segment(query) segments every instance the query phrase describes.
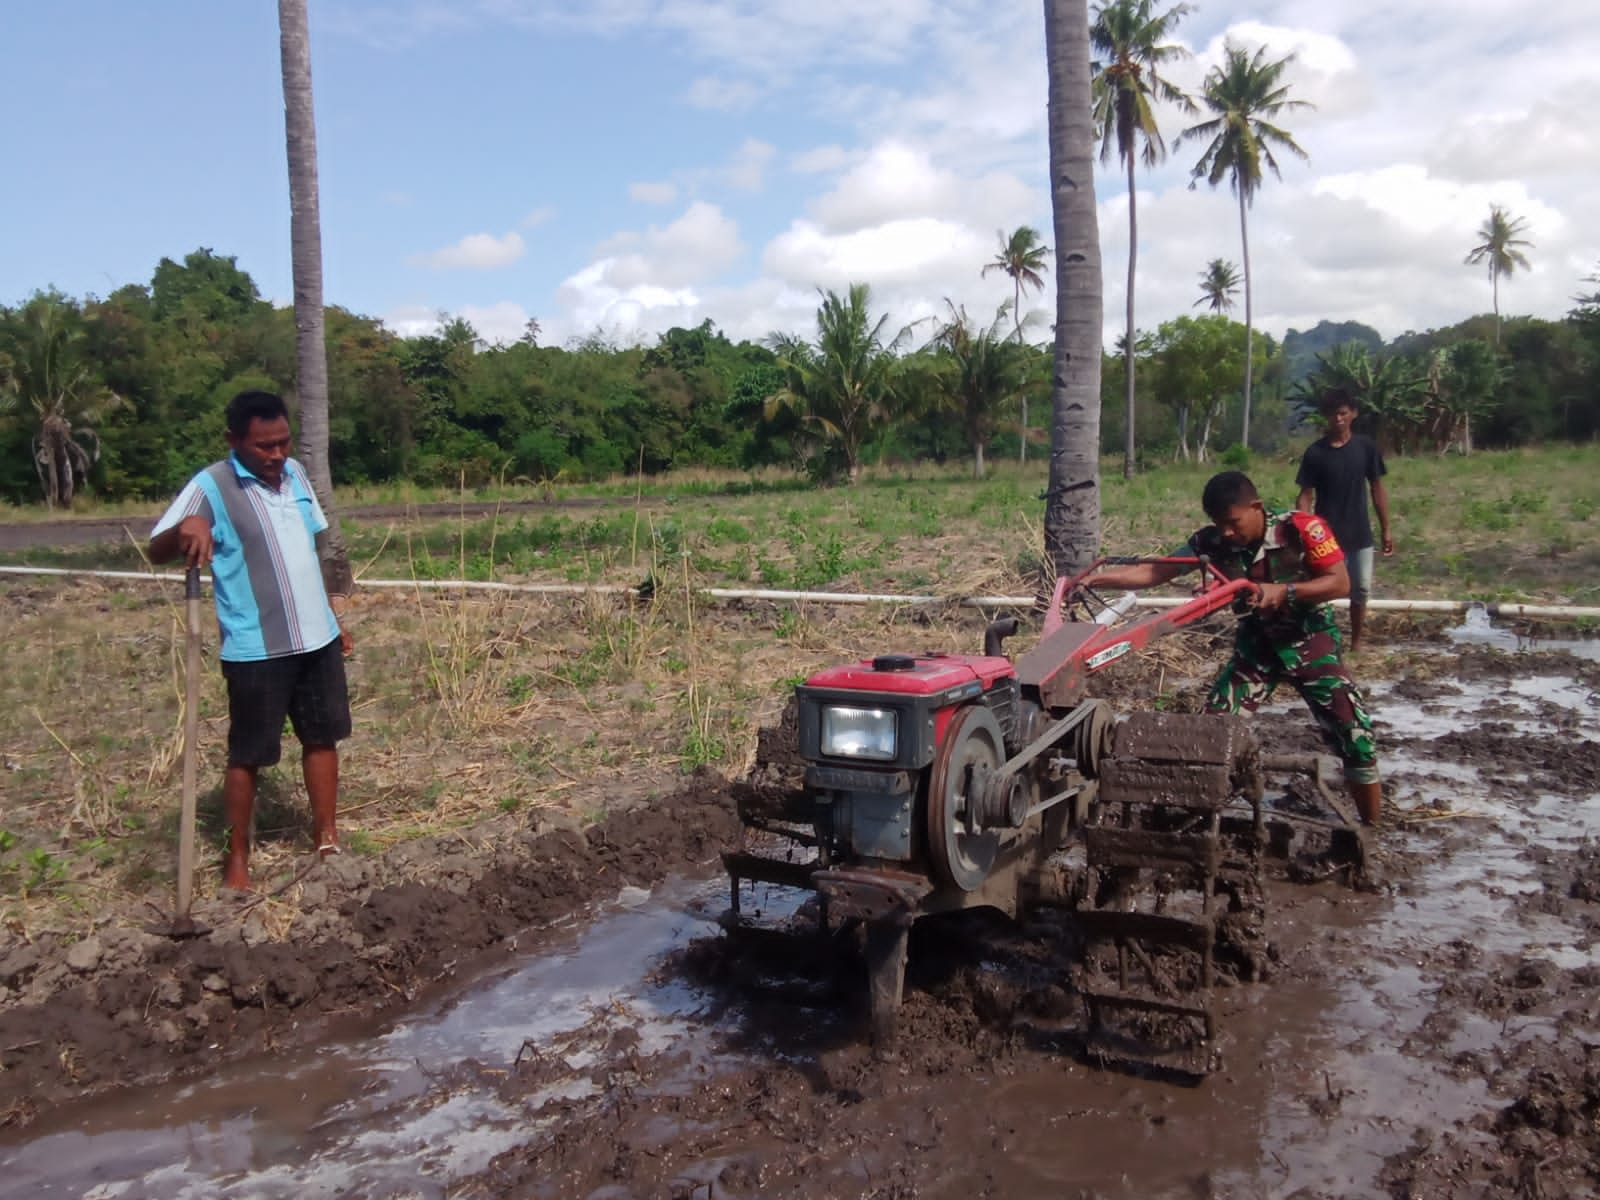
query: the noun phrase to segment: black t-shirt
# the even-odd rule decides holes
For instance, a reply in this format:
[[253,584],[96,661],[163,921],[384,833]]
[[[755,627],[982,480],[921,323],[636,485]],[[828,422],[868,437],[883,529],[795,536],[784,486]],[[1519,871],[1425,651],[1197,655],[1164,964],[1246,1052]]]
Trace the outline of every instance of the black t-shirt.
[[1368,508],[1368,485],[1387,472],[1381,454],[1370,437],[1353,433],[1348,442],[1338,448],[1330,445],[1325,437],[1312,444],[1304,453],[1296,480],[1297,486],[1315,490],[1315,513],[1327,521],[1341,547],[1350,553],[1374,546]]

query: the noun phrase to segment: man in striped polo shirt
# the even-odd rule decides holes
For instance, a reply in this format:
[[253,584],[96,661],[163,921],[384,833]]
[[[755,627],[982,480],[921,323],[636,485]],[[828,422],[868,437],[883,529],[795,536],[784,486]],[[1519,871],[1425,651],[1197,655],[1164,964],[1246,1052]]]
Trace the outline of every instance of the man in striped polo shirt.
[[312,808],[314,838],[320,855],[339,853],[335,821],[338,785],[338,742],[350,734],[351,722],[343,659],[352,646],[329,604],[314,540],[328,526],[302,466],[290,457],[291,437],[286,405],[279,395],[247,390],[234,397],[227,407],[227,441],[233,453],[193,477],[153,529],[148,552],[157,564],[182,557],[188,566],[210,566],[222,641],[220,657],[229,695],[230,721],[224,803],[231,834],[222,885],[239,890],[249,889],[248,853],[258,769],[279,762],[284,718],[289,718],[303,751],[303,775]]

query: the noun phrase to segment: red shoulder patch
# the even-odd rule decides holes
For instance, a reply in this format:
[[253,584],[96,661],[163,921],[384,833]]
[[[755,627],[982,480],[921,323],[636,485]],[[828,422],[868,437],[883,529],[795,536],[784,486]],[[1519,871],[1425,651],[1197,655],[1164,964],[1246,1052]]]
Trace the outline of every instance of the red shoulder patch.
[[1322,573],[1345,560],[1344,553],[1326,522],[1316,515],[1297,512],[1290,517],[1300,537],[1307,565],[1313,573]]

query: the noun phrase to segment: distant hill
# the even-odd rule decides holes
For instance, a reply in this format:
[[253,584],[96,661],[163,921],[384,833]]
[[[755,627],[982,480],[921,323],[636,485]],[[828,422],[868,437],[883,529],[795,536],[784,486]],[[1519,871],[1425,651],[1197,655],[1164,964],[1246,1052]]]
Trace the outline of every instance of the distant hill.
[[1286,361],[1286,385],[1291,388],[1315,369],[1315,359],[1318,354],[1348,343],[1357,343],[1365,346],[1371,354],[1383,349],[1384,340],[1375,329],[1355,321],[1338,322],[1323,320],[1310,330],[1303,332],[1290,328],[1283,341],[1283,350]]

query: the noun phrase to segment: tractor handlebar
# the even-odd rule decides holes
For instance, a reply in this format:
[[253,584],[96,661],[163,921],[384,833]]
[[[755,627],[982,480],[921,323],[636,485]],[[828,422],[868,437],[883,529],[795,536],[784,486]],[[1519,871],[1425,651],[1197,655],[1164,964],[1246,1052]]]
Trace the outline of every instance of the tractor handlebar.
[[1170,628],[1181,627],[1231,605],[1237,613],[1247,611],[1253,598],[1260,594],[1260,586],[1248,579],[1229,579],[1208,556],[1169,555],[1165,556],[1106,556],[1098,559],[1076,575],[1058,577],[1045,617],[1042,632],[1048,634],[1065,623],[1067,609],[1076,601],[1086,600],[1098,606],[1097,616],[1113,607],[1083,581],[1103,567],[1157,564],[1179,567],[1179,574],[1198,568],[1203,576],[1194,591],[1194,599],[1162,615],[1160,619]]

